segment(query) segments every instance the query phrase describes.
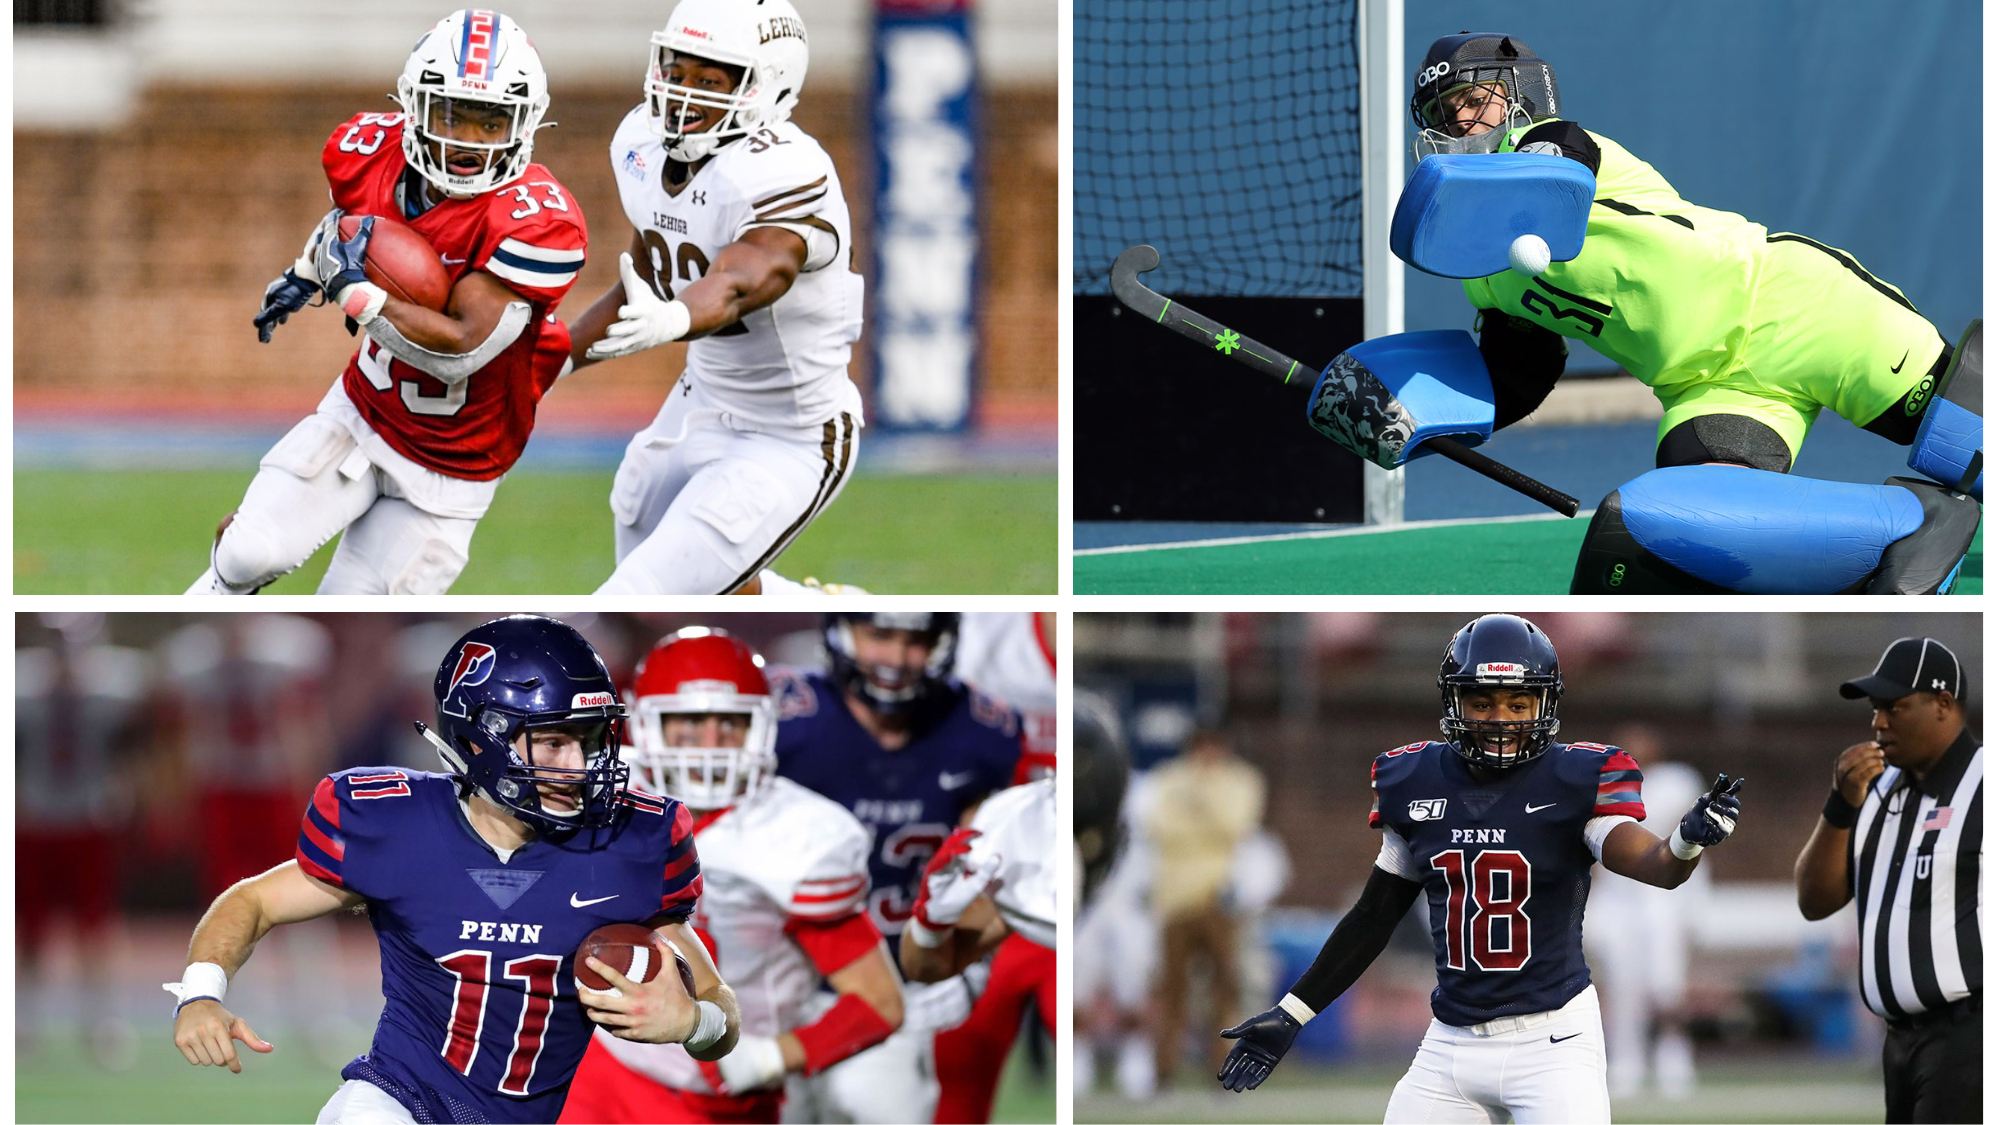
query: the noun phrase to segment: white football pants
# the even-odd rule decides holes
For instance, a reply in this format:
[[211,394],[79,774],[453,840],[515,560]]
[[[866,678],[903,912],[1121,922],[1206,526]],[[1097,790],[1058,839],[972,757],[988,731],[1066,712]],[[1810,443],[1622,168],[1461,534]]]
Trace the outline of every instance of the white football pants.
[[1512,1121],[1520,1123],[1609,1123],[1605,1049],[1599,1007],[1594,987],[1588,987],[1559,1010],[1493,1021],[1476,1029],[1452,1027],[1434,1019],[1407,1074],[1396,1085],[1386,1110],[1385,1122],[1482,1123]]
[[442,594],[463,570],[477,520],[438,516],[411,505],[393,478],[367,460],[349,431],[335,419],[317,413],[302,420],[266,454],[235,515],[215,546],[211,568],[187,593],[247,593],[296,569],[336,534],[346,531],[317,590],[322,594]]
[[618,566],[598,594],[728,594],[767,567],[837,497],[855,467],[860,420],[846,412],[819,425],[784,429],[754,428],[698,401],[681,387],[671,394],[653,424],[630,440],[610,496]]

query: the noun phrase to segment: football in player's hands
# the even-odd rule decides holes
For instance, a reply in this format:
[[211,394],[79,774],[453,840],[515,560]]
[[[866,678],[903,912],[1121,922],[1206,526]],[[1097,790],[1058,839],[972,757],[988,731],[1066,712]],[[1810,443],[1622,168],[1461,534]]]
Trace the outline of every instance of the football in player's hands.
[[587,964],[587,959],[594,957],[635,983],[647,983],[659,975],[669,955],[674,959],[683,985],[690,997],[696,994],[692,967],[685,955],[650,928],[632,923],[615,923],[594,929],[579,946],[575,958],[575,978],[578,988],[596,991],[617,991],[610,982]]
[[[393,298],[436,311],[444,311],[450,293],[451,282],[437,252],[423,236],[408,226],[385,217],[376,217],[364,260],[364,271],[369,281],[379,286]],[[338,223],[339,237],[343,240],[352,239],[363,216],[343,214]]]

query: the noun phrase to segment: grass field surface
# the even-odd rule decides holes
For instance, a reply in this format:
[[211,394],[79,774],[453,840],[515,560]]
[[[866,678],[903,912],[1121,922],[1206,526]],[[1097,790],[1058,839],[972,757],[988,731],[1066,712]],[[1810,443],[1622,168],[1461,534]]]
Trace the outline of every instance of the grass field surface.
[[[1079,594],[1567,594],[1575,560],[1589,521],[1587,513],[1571,520],[1556,516],[1438,522],[1387,529],[1361,529],[1193,543],[1114,548],[1075,555],[1074,590]],[[1983,589],[1983,532],[1981,528],[1951,593],[1976,595]]]
[[[1699,1085],[1688,1097],[1669,1100],[1652,1095],[1612,1101],[1612,1120],[1655,1122],[1880,1122],[1884,1113],[1879,1063],[1786,1059],[1713,1061],[1702,1059]],[[1212,1082],[1195,1085],[1191,1079],[1151,1100],[1131,1101],[1104,1093],[1078,1095],[1075,1104],[1075,1122],[1194,1122],[1382,1122],[1390,1094],[1406,1067],[1358,1066],[1353,1068],[1280,1068],[1256,1091],[1233,1095]]]
[[[107,1071],[95,1065],[80,1044],[70,1050],[48,1045],[16,1058],[16,1120],[23,1122],[119,1123],[124,1122],[311,1122],[339,1084],[340,1062],[317,1056],[296,1039],[265,1056],[247,1052],[243,1073],[189,1066],[174,1047],[162,1018],[128,1070]],[[995,1106],[995,1122],[1052,1122],[1057,1119],[1053,1076],[1032,1071],[1017,1048],[1003,1079]],[[356,1054],[367,1047],[366,1038],[351,1047]]]
[[[785,576],[857,585],[875,593],[1055,593],[1057,586],[1057,483],[1054,474],[861,475],[849,481],[841,497],[776,561]],[[15,584],[17,593],[180,593],[202,573],[216,522],[238,504],[250,477],[245,472],[140,472],[26,470],[15,473]],[[522,472],[506,479],[474,539],[469,563],[452,593],[590,593],[613,569],[609,473]],[[270,593],[313,593],[335,546],[331,543],[297,571],[268,587]]]

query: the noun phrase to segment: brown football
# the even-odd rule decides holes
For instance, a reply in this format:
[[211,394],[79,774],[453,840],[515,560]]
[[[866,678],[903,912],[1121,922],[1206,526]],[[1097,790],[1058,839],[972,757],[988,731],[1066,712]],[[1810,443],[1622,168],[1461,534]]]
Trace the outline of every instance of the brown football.
[[[397,299],[437,311],[444,311],[452,284],[437,252],[423,236],[405,224],[377,216],[364,261],[364,269],[368,279]],[[352,238],[359,225],[361,216],[343,215],[339,222],[340,238]]]
[[648,927],[632,923],[615,923],[594,929],[579,946],[575,958],[575,979],[578,987],[600,991],[615,990],[610,982],[586,964],[586,959],[593,956],[636,983],[647,983],[658,976],[669,953],[675,959],[682,983],[690,997],[695,991],[692,968],[685,955]]

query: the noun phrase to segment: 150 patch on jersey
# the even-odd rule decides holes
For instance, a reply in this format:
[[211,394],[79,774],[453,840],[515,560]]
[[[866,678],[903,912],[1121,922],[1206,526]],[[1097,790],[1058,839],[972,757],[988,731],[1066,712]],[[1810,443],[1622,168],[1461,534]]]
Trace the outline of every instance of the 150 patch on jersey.
[[1447,802],[1446,797],[1413,801],[1409,804],[1408,815],[1412,821],[1428,821],[1442,818]]

